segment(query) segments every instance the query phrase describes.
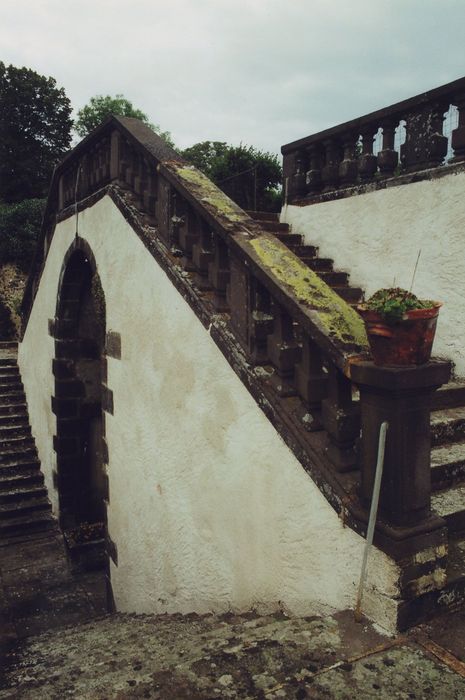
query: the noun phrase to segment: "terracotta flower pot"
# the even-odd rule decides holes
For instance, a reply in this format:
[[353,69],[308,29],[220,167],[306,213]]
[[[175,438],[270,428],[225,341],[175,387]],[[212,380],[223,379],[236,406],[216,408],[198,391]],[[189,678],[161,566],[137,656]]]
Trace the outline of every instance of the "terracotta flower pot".
[[356,307],[364,320],[373,360],[376,365],[389,365],[399,366],[424,364],[430,360],[439,309],[442,304],[436,301],[434,306],[426,309],[418,309],[406,311],[400,320],[393,322],[388,322],[385,317],[378,313],[368,309],[363,304]]

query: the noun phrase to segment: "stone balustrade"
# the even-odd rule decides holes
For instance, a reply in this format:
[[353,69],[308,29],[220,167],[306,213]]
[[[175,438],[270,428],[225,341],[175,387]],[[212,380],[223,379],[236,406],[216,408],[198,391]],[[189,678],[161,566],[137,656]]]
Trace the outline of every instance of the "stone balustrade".
[[[270,401],[285,403],[289,423],[297,421],[296,431],[305,437],[310,431],[326,431],[325,458],[335,476],[360,467],[358,448],[361,426],[360,404],[352,379],[352,368],[369,355],[363,322],[357,313],[281,242],[252,219],[196,169],[185,161],[144,125],[132,119],[112,118],[72,152],[56,170],[44,226],[43,239],[29,283],[23,306],[26,321],[51,239],[52,212],[61,219],[92,203],[92,197],[116,190],[124,200],[127,211],[135,210],[164,252],[165,265],[182,270],[183,278],[202,305],[203,318],[220,319],[241,351],[246,368],[261,368],[261,376]],[[392,150],[394,114],[407,113],[393,110],[388,115],[383,112],[384,150],[377,156],[372,155],[372,138],[378,119],[360,120],[360,129],[330,131],[298,147],[306,152],[306,169],[289,176],[302,187],[332,188],[342,180],[346,185],[359,176],[369,180],[381,166],[390,174],[397,163]],[[411,131],[402,155],[407,168],[434,160],[444,150],[443,141],[435,136],[439,117],[425,119],[432,102],[428,99],[416,103],[417,117],[408,123],[417,125]],[[422,129],[424,146],[420,161],[410,139]],[[370,460],[377,427],[365,418],[370,444]],[[363,136],[362,155],[354,159],[359,131]],[[371,482],[367,474],[375,465],[365,459],[364,483]],[[461,137],[455,134],[456,157],[463,153]],[[392,492],[382,506],[388,520]],[[377,391],[389,392],[389,384],[381,383]],[[425,470],[426,450],[418,469]],[[408,513],[401,516],[410,523]]]
[[[465,161],[465,77],[451,83],[334,127],[282,146],[284,186],[288,203],[303,201],[324,193],[330,199],[330,193],[339,193],[346,188],[367,184],[400,175],[437,167],[443,164],[448,153],[453,152],[449,162],[456,163]],[[458,109],[458,125],[448,136],[442,132],[444,119],[451,106]],[[394,135],[401,128],[405,128],[405,142],[400,145]],[[374,142],[377,135],[383,140],[374,154]]]

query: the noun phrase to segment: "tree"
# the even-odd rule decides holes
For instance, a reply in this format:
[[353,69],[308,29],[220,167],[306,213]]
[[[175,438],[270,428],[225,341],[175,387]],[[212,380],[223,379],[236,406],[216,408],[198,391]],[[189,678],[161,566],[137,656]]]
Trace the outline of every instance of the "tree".
[[183,157],[197,167],[244,209],[251,210],[278,211],[281,203],[281,196],[280,192],[282,177],[282,170],[276,155],[260,151],[251,146],[231,146],[224,142],[216,142],[206,141],[195,144],[182,152]]
[[47,191],[53,168],[69,147],[71,139],[71,106],[63,88],[57,88],[54,78],[43,76],[28,68],[19,68],[0,62],[0,200],[15,202],[30,198],[43,197]]
[[132,103],[121,94],[118,94],[114,97],[107,95],[98,95],[91,98],[88,104],[78,111],[75,129],[79,136],[84,137],[103,122],[105,119],[111,115],[131,117],[139,119],[156,132],[170,145],[174,146],[170,132],[161,132],[160,127],[149,122],[147,115],[140,110],[134,107]]
[[41,226],[43,213],[45,208],[45,199],[28,199],[18,203],[0,203],[0,260],[2,264],[11,262],[19,266],[24,272],[28,271],[31,264]]

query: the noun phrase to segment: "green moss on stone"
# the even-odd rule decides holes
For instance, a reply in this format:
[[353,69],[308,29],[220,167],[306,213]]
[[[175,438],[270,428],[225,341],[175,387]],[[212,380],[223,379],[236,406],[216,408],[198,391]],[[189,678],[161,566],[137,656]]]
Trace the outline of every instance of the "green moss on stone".
[[364,347],[368,345],[363,321],[356,311],[343,300],[311,270],[277,240],[266,235],[250,242],[261,263],[272,272],[279,281],[288,287],[300,303],[318,312],[318,317],[324,330],[331,338],[336,339],[344,344],[353,344]]
[[193,166],[179,166],[174,164],[176,174],[183,180],[195,186],[196,195],[203,201],[215,208],[219,214],[234,223],[247,220],[247,215],[238,206],[201,172]]

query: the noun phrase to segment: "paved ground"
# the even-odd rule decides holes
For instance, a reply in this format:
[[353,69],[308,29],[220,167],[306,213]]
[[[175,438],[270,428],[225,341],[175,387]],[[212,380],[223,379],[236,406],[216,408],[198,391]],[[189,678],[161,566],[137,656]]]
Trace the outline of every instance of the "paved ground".
[[350,611],[323,617],[317,615],[304,619],[290,619],[284,616],[229,615],[223,616],[164,616],[105,614],[105,586],[101,577],[93,575],[72,576],[68,569],[59,536],[55,535],[0,548],[1,581],[2,585],[0,638],[3,642],[3,673],[0,677],[0,699],[53,700],[68,698],[87,700],[123,700],[127,698],[148,698],[162,700],[211,700],[223,698],[314,698],[347,700],[377,698],[412,700],[462,700],[465,696],[465,615],[457,613],[416,629],[409,635],[393,639],[379,633],[369,624],[356,624]]

